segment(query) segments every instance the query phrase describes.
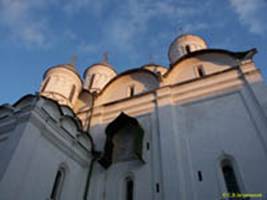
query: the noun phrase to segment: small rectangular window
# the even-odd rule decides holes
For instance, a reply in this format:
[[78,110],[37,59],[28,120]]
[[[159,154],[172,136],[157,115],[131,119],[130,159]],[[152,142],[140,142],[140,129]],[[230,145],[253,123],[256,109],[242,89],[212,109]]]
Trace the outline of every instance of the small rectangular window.
[[146,146],[147,150],[151,149],[150,148],[150,143],[148,142],[147,141]]
[[156,192],[159,193],[160,191],[160,187],[159,183],[156,183]]
[[134,96],[135,92],[135,88],[133,84],[132,86],[129,86],[128,89],[128,96],[130,97]]
[[201,171],[198,171],[198,180],[201,182],[203,180],[202,173]]
[[185,46],[186,52],[188,55],[191,51],[190,46],[188,45]]
[[204,67],[201,65],[200,65],[196,67],[196,70],[199,77],[204,77],[206,75],[205,72]]

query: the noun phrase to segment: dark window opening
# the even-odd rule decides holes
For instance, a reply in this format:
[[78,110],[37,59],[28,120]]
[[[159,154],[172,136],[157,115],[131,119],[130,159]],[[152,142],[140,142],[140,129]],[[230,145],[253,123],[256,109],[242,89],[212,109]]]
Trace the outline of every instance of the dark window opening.
[[56,175],[53,186],[50,196],[50,198],[51,200],[55,200],[59,199],[60,193],[62,188],[64,177],[64,169],[59,169]]
[[89,89],[92,88],[95,77],[95,74],[93,74],[90,79]]
[[135,127],[129,125],[117,131],[114,135],[112,139],[112,143],[113,147],[112,152],[112,162],[116,163],[117,162],[127,161],[136,159],[136,155],[134,151],[135,149],[134,135]]
[[123,162],[134,160],[138,160],[144,163],[143,156],[143,141],[144,131],[135,118],[130,117],[123,113],[121,113],[116,119],[107,126],[106,131],[106,136],[107,134],[104,150],[104,154],[99,161],[100,164],[107,169],[112,163]]
[[205,71],[202,65],[200,66],[199,67],[198,65],[197,70],[199,77],[204,77],[205,75]]
[[129,95],[127,96],[131,97],[134,96],[135,91],[133,90],[135,90],[134,86],[129,86]]
[[202,173],[201,171],[198,171],[198,180],[201,182],[203,180]]
[[48,84],[50,80],[50,77],[49,77],[44,84],[41,91],[44,92],[47,87]]
[[72,102],[75,92],[76,87],[74,86],[76,85],[73,85],[70,93],[69,100]]
[[228,192],[231,193],[240,193],[240,189],[236,178],[236,175],[232,166],[230,162],[230,161],[227,160],[227,163],[223,165],[222,166],[222,170],[226,186]]
[[128,177],[127,179],[126,177],[126,200],[133,200],[133,197],[134,193],[133,195],[134,191],[134,183],[132,179]]
[[148,142],[147,141],[146,146],[147,150],[151,149],[150,148],[150,143]]
[[185,46],[186,53],[190,53],[191,51],[190,46],[188,45]]
[[160,191],[160,187],[159,183],[156,183],[156,192],[159,193]]

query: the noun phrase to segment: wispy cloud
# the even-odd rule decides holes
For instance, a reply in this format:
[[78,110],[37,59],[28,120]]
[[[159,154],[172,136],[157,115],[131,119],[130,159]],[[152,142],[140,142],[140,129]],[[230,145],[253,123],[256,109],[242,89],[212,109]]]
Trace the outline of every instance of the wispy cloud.
[[68,27],[64,27],[59,34],[54,34],[59,30],[55,30],[52,24],[58,24],[60,27],[62,22],[53,20],[57,20],[49,15],[58,15],[58,13],[65,15],[70,15],[69,20],[77,14],[83,13],[83,15],[89,13],[99,17],[102,13],[102,11],[105,1],[81,0],[63,0],[59,2],[51,0],[0,0],[0,29],[3,28],[8,31],[7,38],[11,39],[17,43],[25,45],[27,47],[39,47],[43,48],[52,46],[60,40],[68,39],[77,41],[77,33],[73,31]]
[[[187,32],[193,32],[208,29],[208,24],[191,20],[190,17],[199,15],[208,6],[204,6],[200,9],[198,5],[187,0],[178,0],[180,1],[167,0],[163,1],[159,0],[126,0],[122,3],[117,0],[110,1],[106,0],[101,1],[87,0],[62,0],[60,3],[52,0],[0,0],[0,28],[4,26],[8,31],[8,37],[26,45],[32,47],[48,47],[65,40],[70,43],[76,43],[78,52],[93,52],[102,50],[108,46],[129,53],[139,52],[136,46],[141,44],[146,40],[146,45],[155,48],[155,42],[167,29],[171,38],[174,31],[177,35],[180,31]],[[54,15],[59,16],[60,19],[68,21],[66,24],[59,21],[55,21]],[[92,32],[99,31],[98,37],[89,39]],[[95,20],[93,25],[87,22],[84,18],[88,17]],[[82,24],[80,25],[74,24],[74,20]],[[149,40],[151,34],[154,39]],[[88,38],[83,37],[88,33]],[[77,20],[73,19],[77,16]],[[91,28],[97,28],[93,30]]]
[[[135,44],[132,42],[142,38],[148,34],[154,33],[153,34],[154,39],[162,31],[168,27],[168,30],[171,26],[175,31],[180,24],[187,22],[190,17],[198,15],[202,10],[197,7],[193,7],[191,3],[186,5],[180,2],[162,1],[157,0],[153,1],[150,0],[146,1],[132,0],[128,0],[121,6],[118,12],[120,14],[114,14],[108,26],[108,31],[106,35],[107,38],[112,38],[113,43],[125,48],[126,47],[129,49]],[[181,31],[191,32],[202,29],[208,28],[208,25],[204,23],[194,24],[190,24],[182,25]],[[153,33],[152,27],[155,27],[155,24],[161,24],[161,27],[157,27],[158,31]]]
[[40,46],[44,46],[48,45],[47,39],[48,30],[46,21],[43,19],[37,19],[32,16],[32,10],[41,9],[45,9],[47,4],[45,0],[24,0],[26,1],[20,0],[1,0],[0,5],[0,18],[1,25],[6,27],[10,34],[9,34],[13,39],[17,39],[23,42],[28,46],[35,45]]
[[253,33],[262,35],[266,33],[267,26],[266,25],[266,21],[267,20],[262,17],[264,13],[265,13],[267,8],[266,4],[267,2],[264,0],[230,0],[231,5],[234,10],[238,15],[240,22],[248,27],[250,32]]

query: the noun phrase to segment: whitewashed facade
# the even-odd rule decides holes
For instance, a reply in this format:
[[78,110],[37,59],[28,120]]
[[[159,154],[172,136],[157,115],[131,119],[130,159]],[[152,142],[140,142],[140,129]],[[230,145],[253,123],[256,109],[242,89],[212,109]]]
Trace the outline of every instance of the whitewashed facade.
[[86,69],[83,81],[73,65],[58,65],[47,70],[39,93],[35,95],[27,95],[13,105],[6,104],[0,107],[0,200],[56,199],[71,200],[75,199],[100,200],[189,200],[222,199],[224,193],[262,194],[262,199],[267,199],[267,88],[258,69],[252,59],[257,50],[253,49],[245,52],[233,52],[217,49],[210,49],[204,40],[194,35],[182,35],[174,40],[169,49],[170,68],[158,65],[150,64],[118,74],[109,63],[97,63]]

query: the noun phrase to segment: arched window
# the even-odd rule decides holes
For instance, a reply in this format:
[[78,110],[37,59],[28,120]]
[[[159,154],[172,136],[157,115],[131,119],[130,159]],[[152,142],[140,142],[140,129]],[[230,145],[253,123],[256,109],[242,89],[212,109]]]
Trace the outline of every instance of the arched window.
[[139,160],[143,162],[143,143],[144,131],[142,127],[141,127],[136,119],[128,116],[122,112],[116,119],[107,126],[106,131],[106,140],[104,149],[104,153],[102,157],[99,162],[103,167],[107,168],[113,163],[115,163],[135,160]]
[[70,93],[69,100],[72,102],[75,92],[75,88],[76,89],[75,85],[72,85],[72,88]]
[[50,80],[50,76],[45,82],[41,90],[41,92],[44,92],[47,87],[48,84]]
[[53,200],[57,200],[61,197],[60,196],[62,189],[65,176],[65,170],[62,166],[57,172],[56,177],[55,176],[53,187],[50,195],[50,199]]
[[231,193],[240,193],[240,188],[238,184],[237,177],[236,179],[236,174],[232,165],[232,162],[228,159],[224,159],[221,163],[221,168],[223,175],[226,187],[228,192]]
[[188,45],[185,46],[186,53],[190,53],[191,51],[190,46]]
[[126,186],[125,191],[125,200],[133,200],[134,198],[134,183],[132,178],[131,177],[127,177],[125,180],[125,188]]

